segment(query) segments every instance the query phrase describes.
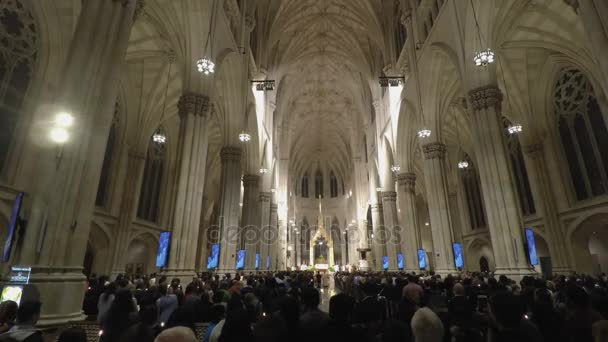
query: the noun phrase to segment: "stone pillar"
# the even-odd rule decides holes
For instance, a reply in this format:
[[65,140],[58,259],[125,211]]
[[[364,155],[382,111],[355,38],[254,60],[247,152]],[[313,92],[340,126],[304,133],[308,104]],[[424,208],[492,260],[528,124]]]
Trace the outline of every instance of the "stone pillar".
[[506,141],[504,135],[504,129],[501,119],[501,110],[502,94],[496,86],[491,85],[475,89],[469,92],[469,97],[474,113],[472,130],[475,141],[475,150],[485,206],[488,218],[488,223],[495,260],[497,274],[517,275],[530,274],[531,269],[527,262],[522,238],[523,234],[523,223],[516,193],[516,188],[507,154]]
[[[353,230],[347,234],[351,253],[349,255],[350,263],[365,268],[370,266],[368,260],[371,259],[369,251],[370,245],[368,240],[367,223],[367,215],[369,195],[367,194],[366,187],[368,182],[367,175],[367,170],[365,160],[361,158],[354,158],[353,162],[354,164],[353,170],[354,176],[352,181],[354,186],[354,191],[356,214]],[[363,260],[363,254],[366,254],[366,260]]]
[[295,265],[299,271],[299,269],[302,263],[302,252],[301,233],[301,229],[298,229],[298,231],[294,231],[293,236],[294,241],[295,245],[295,250],[296,254]]
[[378,272],[383,269],[382,264],[382,258],[385,254],[385,249],[387,241],[383,227],[383,209],[381,203],[376,203],[371,205],[372,223],[373,238],[372,243],[372,251],[374,256],[375,268]]
[[270,270],[278,270],[278,263],[279,255],[278,255],[280,248],[279,244],[278,221],[278,205],[275,203],[270,203],[270,226],[271,234],[272,238],[270,248]]
[[221,196],[220,211],[220,265],[218,271],[234,273],[235,268],[236,254],[239,229],[239,216],[240,210],[239,203],[240,199],[241,161],[241,148],[234,146],[224,146],[221,150],[220,154],[221,158],[221,179],[220,192]]
[[415,271],[419,271],[417,260],[417,249],[422,248],[422,242],[420,234],[420,229],[417,212],[415,187],[416,179],[416,174],[411,172],[402,173],[397,176],[398,186],[399,205],[401,214],[400,226],[402,230],[401,238],[401,250],[404,256],[404,266],[406,271],[410,272]]
[[400,249],[400,239],[402,239],[401,232],[398,221],[398,215],[396,203],[396,199],[397,193],[394,191],[383,191],[381,194],[383,214],[384,224],[384,228],[387,236],[386,247],[387,254],[389,261],[389,270],[397,270],[397,254]]
[[194,93],[183,93],[178,103],[178,108],[180,117],[178,171],[175,207],[173,216],[171,242],[168,266],[165,274],[170,278],[179,278],[184,283],[189,283],[196,274],[195,268],[198,238],[202,205],[208,144],[207,115],[209,108],[209,100],[207,96]]
[[437,142],[433,142],[423,146],[423,150],[425,158],[425,178],[429,209],[433,246],[433,255],[435,262],[435,272],[442,274],[447,274],[457,272],[454,262],[452,249],[453,235],[453,229],[451,219],[450,207],[448,201],[448,186],[447,173],[445,163],[447,148],[443,143]]
[[260,232],[259,228],[260,224],[259,215],[260,210],[259,201],[259,176],[249,174],[242,177],[244,190],[243,196],[242,219],[241,223],[242,227],[241,233],[242,245],[246,251],[246,256],[245,271],[255,271],[255,256],[258,251],[258,247]]
[[197,246],[198,246],[196,256],[195,269],[197,273],[207,271],[207,258],[210,254],[210,251],[208,247],[208,231],[210,224],[211,226],[210,220],[206,219],[205,211],[206,213],[209,209],[209,205],[210,201],[205,195],[203,198],[201,208],[201,214],[200,219],[198,239]]
[[557,206],[553,193],[549,177],[547,175],[550,173],[547,166],[542,142],[528,145],[523,147],[530,183],[533,188],[534,200],[539,211],[538,215],[543,217],[545,232],[547,233],[548,243],[552,258],[553,273],[569,274],[572,270],[573,264],[569,255],[569,250],[564,239],[566,233],[562,224],[559,218]]
[[347,255],[347,232],[345,229],[343,232],[342,230],[341,243],[341,258],[340,265],[343,266],[348,264]]
[[[589,49],[596,61],[602,74],[602,80],[605,90],[608,86],[608,60],[606,57],[608,54],[608,3],[604,0],[563,0],[567,3],[572,6],[575,11],[580,15],[583,26],[589,38]],[[596,89],[599,91],[602,89]],[[608,97],[608,94],[604,94]]]
[[125,272],[125,254],[129,246],[131,225],[135,218],[137,210],[141,184],[141,180],[146,158],[146,154],[133,151],[128,151],[126,174],[123,183],[123,189],[130,189],[122,192],[122,196],[119,215],[115,233],[116,233],[112,251],[111,279],[115,279],[116,276]]
[[260,216],[261,238],[259,246],[260,256],[260,270],[266,270],[266,262],[267,258],[270,254],[270,248],[273,242],[274,236],[270,226],[270,202],[272,197],[270,192],[259,192],[259,203],[261,218]]
[[54,113],[47,110],[38,110],[31,122],[35,124],[30,127],[31,149],[37,152],[38,158],[24,166],[24,172],[38,175],[25,189],[29,197],[26,204],[28,227],[19,238],[13,259],[13,265],[32,266],[30,285],[36,292],[34,297],[44,303],[38,324],[43,326],[83,319],[82,310],[85,281],[82,271],[98,184],[117,94],[117,83],[124,62],[136,6],[136,0],[119,1],[87,1],[83,3],[58,86],[55,106],[71,113],[74,117],[74,125],[70,130],[70,139],[60,147],[48,142],[48,126],[37,123],[50,122]]

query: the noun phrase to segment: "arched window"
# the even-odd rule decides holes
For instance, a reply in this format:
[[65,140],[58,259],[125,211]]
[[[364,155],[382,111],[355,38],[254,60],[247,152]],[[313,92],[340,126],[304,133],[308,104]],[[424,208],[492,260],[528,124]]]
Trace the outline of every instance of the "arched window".
[[0,171],[6,160],[18,119],[31,78],[37,52],[37,35],[34,17],[22,0],[2,0],[0,4]]
[[507,118],[503,117],[503,122],[505,129],[505,133],[510,156],[512,170],[515,178],[521,209],[524,216],[532,215],[536,212],[531,189],[520,143],[517,134],[508,134],[507,128],[512,124]]
[[302,177],[301,184],[301,196],[305,198],[308,198],[309,196],[309,186],[308,175],[307,173]]
[[330,194],[332,198],[334,198],[338,196],[338,184],[337,179],[332,171],[330,175]]
[[604,118],[592,85],[586,76],[579,70],[572,68],[565,68],[561,72],[555,86],[554,99],[555,113],[564,154],[566,158],[577,199],[581,200],[608,193],[608,179],[607,175],[608,163],[608,132]]
[[[139,204],[137,212],[137,217],[141,219],[153,222],[157,222],[159,217],[160,209],[160,196],[164,170],[164,166],[166,157],[166,143],[154,141],[150,138],[141,189],[140,193]],[[160,134],[165,134],[161,130]]]
[[319,169],[316,173],[315,178],[315,197],[318,198],[322,198],[323,196],[323,175]]
[[110,185],[111,168],[112,164],[114,149],[116,141],[118,118],[118,103],[116,103],[112,124],[109,133],[100,176],[96,198],[95,205],[101,207],[105,206]]
[[487,226],[487,222],[483,198],[481,192],[480,180],[479,175],[472,162],[469,156],[465,154],[465,158],[468,162],[469,167],[462,171],[462,179],[470,222],[471,222],[472,229],[478,229]]

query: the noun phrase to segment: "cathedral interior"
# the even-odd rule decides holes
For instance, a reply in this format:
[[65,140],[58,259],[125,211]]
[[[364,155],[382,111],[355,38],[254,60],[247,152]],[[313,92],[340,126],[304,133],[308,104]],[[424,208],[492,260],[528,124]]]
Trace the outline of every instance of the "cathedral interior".
[[596,0],[314,0],[4,0],[0,2],[0,242],[7,242],[1,267],[4,276],[15,266],[32,268],[29,279],[45,303],[42,319],[50,323],[79,318],[82,297],[65,295],[81,288],[87,275],[158,274],[187,279],[200,272],[257,272],[293,269],[433,271],[441,275],[464,271],[491,271],[512,276],[577,272],[597,274],[608,271],[608,3]]

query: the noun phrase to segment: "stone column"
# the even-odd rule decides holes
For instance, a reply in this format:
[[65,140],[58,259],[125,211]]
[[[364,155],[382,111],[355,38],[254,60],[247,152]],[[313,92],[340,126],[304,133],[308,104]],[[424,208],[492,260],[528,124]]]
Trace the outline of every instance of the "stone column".
[[141,180],[146,158],[146,154],[133,151],[128,151],[126,174],[123,183],[123,189],[129,189],[122,192],[122,196],[118,221],[116,228],[116,238],[112,247],[111,279],[115,279],[116,276],[125,272],[125,253],[129,246],[131,225],[135,218],[137,210],[141,184]]
[[531,269],[527,262],[522,238],[523,234],[523,223],[516,193],[516,188],[507,154],[506,144],[501,117],[501,110],[502,94],[496,86],[490,85],[469,91],[470,102],[474,111],[472,132],[475,140],[475,150],[485,206],[488,218],[488,223],[495,260],[497,274],[519,275],[531,273]]
[[526,157],[525,159],[531,186],[533,187],[534,202],[537,206],[539,216],[542,216],[544,222],[545,232],[547,233],[548,243],[552,258],[553,273],[569,274],[572,270],[573,264],[569,255],[569,250],[564,239],[566,233],[562,224],[559,218],[556,202],[553,193],[549,177],[547,176],[550,172],[547,167],[543,145],[542,143],[535,143],[523,147]]
[[443,143],[437,142],[433,142],[423,146],[423,150],[425,158],[425,178],[428,200],[433,246],[433,255],[435,262],[435,272],[442,274],[447,274],[457,272],[454,262],[452,249],[453,235],[453,229],[451,219],[450,207],[448,201],[448,188],[447,173],[445,163],[447,148]]
[[224,146],[221,150],[220,154],[221,158],[221,179],[220,192],[221,196],[220,211],[220,265],[218,271],[234,273],[235,268],[236,254],[239,229],[239,217],[240,209],[239,205],[240,197],[241,163],[241,148],[234,146]]
[[267,258],[270,254],[270,248],[272,244],[274,239],[270,225],[270,202],[272,197],[270,192],[259,192],[259,204],[261,217],[260,220],[260,226],[262,230],[260,243],[259,247],[260,253],[260,270],[266,270],[266,262]]
[[280,248],[279,243],[278,220],[278,205],[275,203],[270,203],[270,229],[272,238],[270,248],[270,270],[278,270],[278,263],[279,255],[278,255]]
[[180,278],[183,283],[189,283],[196,274],[195,268],[198,238],[202,205],[208,142],[207,121],[206,117],[209,109],[209,99],[205,95],[193,93],[183,93],[178,103],[178,108],[180,117],[178,171],[175,207],[173,216],[171,242],[168,266],[165,274],[170,278]]
[[255,256],[258,251],[258,247],[260,232],[259,228],[260,224],[259,215],[260,210],[259,201],[259,176],[249,174],[242,177],[244,190],[243,197],[241,238],[243,242],[243,246],[246,251],[246,256],[245,271],[255,271]]
[[[367,172],[365,160],[361,158],[355,158],[353,161],[354,165],[353,170],[354,176],[352,181],[354,186],[353,196],[355,197],[356,215],[353,230],[348,232],[348,242],[352,252],[349,255],[349,260],[351,264],[359,266],[363,265],[364,269],[366,264],[369,269],[370,249],[370,245],[368,240],[367,225],[367,215],[369,195],[367,194],[366,187],[368,182],[367,177]],[[363,254],[366,254],[366,260],[363,260]]]
[[347,239],[346,241],[347,236],[347,232],[345,229],[343,232],[342,230],[341,243],[341,260],[340,265],[343,266],[348,264],[347,255]]
[[389,270],[397,270],[397,253],[400,249],[401,229],[398,222],[398,215],[396,203],[396,199],[397,193],[394,191],[385,191],[381,192],[384,226],[387,235],[386,248],[387,254],[389,261]]
[[296,266],[298,270],[302,263],[302,247],[300,231],[302,229],[298,229],[298,231],[294,231],[292,236],[293,236],[294,241],[295,245],[295,250],[296,254],[295,265]]
[[416,201],[415,185],[416,181],[416,174],[411,172],[402,173],[397,176],[398,186],[399,205],[401,212],[400,228],[402,229],[401,250],[404,256],[404,266],[406,271],[410,272],[415,271],[419,271],[417,260],[417,249],[421,248],[422,242],[420,235]]
[[375,203],[371,205],[372,223],[373,238],[372,243],[372,251],[374,255],[375,268],[378,272],[383,269],[382,264],[382,256],[385,256],[386,238],[385,233],[383,229],[383,209],[381,203]]
[[210,224],[211,226],[210,220],[206,219],[205,211],[206,213],[209,209],[210,200],[205,196],[203,196],[201,208],[201,212],[198,237],[196,258],[195,265],[195,269],[197,273],[203,272],[207,270],[207,258],[210,254],[209,248],[207,247],[208,243],[208,231]]
[[44,303],[38,325],[59,324],[84,318],[81,312],[85,281],[82,271],[98,184],[117,94],[117,84],[124,61],[134,17],[136,5],[136,0],[119,1],[84,1],[73,35],[57,91],[56,106],[71,113],[74,117],[74,126],[70,128],[70,140],[60,147],[47,141],[49,126],[37,124],[51,121],[55,113],[48,110],[37,111],[32,120],[28,143],[39,157],[24,167],[24,173],[37,175],[25,189],[29,197],[26,202],[28,227],[19,238],[13,259],[12,265],[31,266],[30,288],[35,290],[33,295],[24,294],[23,300],[37,299]]

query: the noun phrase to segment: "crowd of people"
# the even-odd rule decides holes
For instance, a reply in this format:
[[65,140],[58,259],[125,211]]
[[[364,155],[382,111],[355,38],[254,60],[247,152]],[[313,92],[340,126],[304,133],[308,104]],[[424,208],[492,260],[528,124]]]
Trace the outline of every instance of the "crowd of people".
[[[301,271],[236,275],[201,274],[187,284],[161,276],[120,276],[113,280],[103,277],[90,277],[83,308],[90,320],[96,320],[100,327],[99,341],[201,341],[205,342],[288,341],[313,341],[317,342],[342,340],[367,342],[516,341],[608,342],[608,280],[606,276],[558,276],[551,280],[527,276],[516,282],[506,277],[479,273],[442,277],[432,274],[415,274],[383,272],[340,272],[333,274],[335,287],[330,290],[320,273]],[[15,303],[5,302],[0,305],[0,341],[16,341],[37,342],[43,339],[34,326],[40,313],[40,303],[25,302],[18,307]],[[60,342],[78,342],[87,340],[82,329],[72,328],[61,333]],[[320,310],[321,293],[332,294],[328,309]],[[204,333],[197,337],[195,333],[200,323],[206,323]]]

